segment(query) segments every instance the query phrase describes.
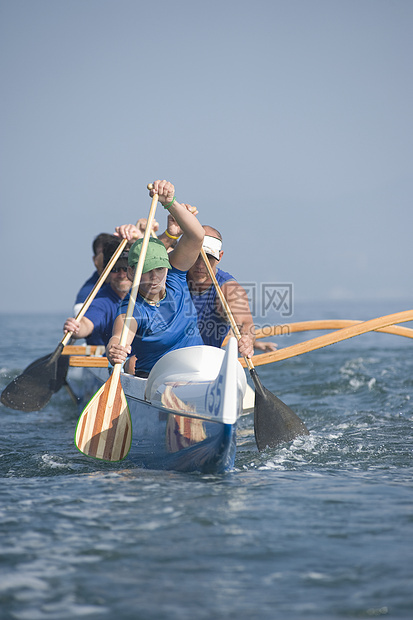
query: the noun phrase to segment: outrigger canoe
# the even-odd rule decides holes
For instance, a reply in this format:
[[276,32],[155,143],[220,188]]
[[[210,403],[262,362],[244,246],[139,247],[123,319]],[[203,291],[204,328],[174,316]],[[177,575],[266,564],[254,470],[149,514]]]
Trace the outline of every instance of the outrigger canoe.
[[[237,421],[243,410],[243,402],[247,387],[245,373],[238,359],[238,350],[236,338],[230,338],[225,350],[204,345],[171,351],[156,363],[146,380],[126,373],[121,373],[121,384],[127,400],[132,424],[131,448],[126,458],[138,466],[147,468],[188,472],[197,471],[204,473],[223,473],[233,468],[236,451],[236,433]],[[111,369],[107,367],[83,367],[81,372],[82,392],[80,403],[82,409],[101,386],[107,381]],[[86,434],[82,425],[78,423],[75,436],[75,443],[82,451],[82,434]]]

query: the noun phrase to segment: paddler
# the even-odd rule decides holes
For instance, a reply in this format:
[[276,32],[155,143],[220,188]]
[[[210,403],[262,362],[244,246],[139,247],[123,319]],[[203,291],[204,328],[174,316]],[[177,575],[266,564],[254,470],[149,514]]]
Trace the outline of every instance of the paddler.
[[[121,334],[128,305],[129,297],[125,297],[119,307],[112,334],[106,349],[106,354],[111,364],[124,363],[128,355],[136,356],[135,375],[140,376],[147,376],[155,363],[167,352],[176,349],[203,344],[197,325],[197,315],[189,291],[186,278],[187,272],[195,261],[201,249],[204,236],[204,230],[195,215],[184,205],[176,201],[174,184],[163,180],[156,180],[149,195],[158,194],[160,203],[165,207],[177,222],[182,232],[180,239],[173,251],[168,254],[164,244],[158,239],[150,238],[148,246],[133,315],[125,348],[119,344]],[[143,240],[137,240],[130,249],[128,259],[128,277],[132,282],[139,258]]]
[[[128,247],[126,246],[103,285],[83,317],[78,321],[72,317],[66,319],[63,329],[65,333],[71,331],[74,339],[86,338],[87,345],[101,345],[106,346],[112,334],[112,329],[119,305],[129,292],[132,283],[127,276],[128,266]],[[103,261],[104,267],[108,264],[119,245],[119,239],[115,237],[104,246]]]
[[[105,233],[101,233],[96,236],[92,243],[92,249],[93,253],[92,258],[95,268],[95,270],[88,280],[83,284],[76,297],[73,313],[76,316],[96,283],[105,266],[104,259],[104,250],[106,245],[115,239],[119,244],[119,237],[130,239],[125,233],[123,236],[118,233],[119,226],[114,234]],[[134,227],[134,232],[133,241],[143,238],[147,222],[147,218],[140,218]],[[155,234],[159,227],[159,223],[155,220],[152,221],[152,229]]]
[[[254,348],[258,350],[274,350],[276,347],[275,343],[255,341],[255,328],[246,291],[230,273],[224,271],[218,267],[224,253],[222,249],[222,237],[219,231],[209,226],[203,226],[205,233],[203,248],[214,274],[231,311],[241,335],[238,345],[240,356],[251,358],[254,353]],[[187,279],[192,299],[198,314],[198,327],[205,344],[217,347],[221,347],[224,340],[229,331],[230,326],[214,285],[209,274],[201,253],[192,267],[188,270]]]
[[92,260],[95,267],[95,270],[85,283],[82,286],[77,294],[73,311],[74,315],[76,316],[82,307],[83,304],[92,290],[104,268],[104,249],[107,244],[115,239],[114,235],[107,233],[99,233],[94,239],[92,243],[92,252],[93,250]]

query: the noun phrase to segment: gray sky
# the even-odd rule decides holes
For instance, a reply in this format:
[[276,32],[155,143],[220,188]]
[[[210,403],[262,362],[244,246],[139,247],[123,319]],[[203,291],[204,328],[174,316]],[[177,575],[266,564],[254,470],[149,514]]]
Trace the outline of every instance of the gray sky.
[[[61,311],[69,315],[78,289],[92,272],[91,241],[98,232],[113,232],[115,226],[146,216],[150,206],[146,183],[160,177],[174,182],[178,200],[197,205],[201,222],[217,227],[223,233],[225,254],[221,267],[247,283],[292,283],[295,302],[318,299],[368,300],[386,298],[413,300],[412,121],[413,2],[407,0],[211,0],[0,0],[1,154],[0,201],[1,311]],[[163,230],[167,219],[160,204],[156,216]]]

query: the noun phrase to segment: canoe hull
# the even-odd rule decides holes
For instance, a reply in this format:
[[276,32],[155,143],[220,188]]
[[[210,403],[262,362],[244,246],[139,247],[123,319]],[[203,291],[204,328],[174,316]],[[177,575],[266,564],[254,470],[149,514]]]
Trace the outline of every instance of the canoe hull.
[[[122,386],[127,399],[132,423],[132,443],[127,458],[137,466],[151,469],[220,474],[233,469],[236,453],[236,423],[242,409],[242,399],[245,392],[245,377],[244,372],[235,357],[236,364],[229,373],[227,368],[227,391],[232,391],[237,400],[231,413],[226,406],[226,411],[210,414],[198,406],[198,410],[177,396],[182,396],[196,386],[199,402],[205,402],[205,410],[209,406],[214,389],[214,382],[224,386],[225,380],[219,374],[225,366],[229,367],[228,358],[221,350],[209,347],[192,347],[220,360],[220,367],[216,371],[216,379],[211,372],[211,361],[208,357],[208,375],[207,380],[200,381],[200,372],[188,373],[188,362],[186,358],[186,382],[176,379],[179,368],[178,351],[172,358],[171,375],[165,379],[163,375],[154,388],[154,381],[139,378],[121,373]],[[80,383],[82,387],[81,410],[109,377],[109,369],[82,367],[81,372]],[[151,400],[144,393],[149,391],[152,385]],[[156,402],[156,394],[162,394],[161,401]],[[196,361],[199,357],[199,351],[193,351]],[[231,357],[236,356],[236,348],[232,348]],[[214,350],[205,352],[206,348]]]

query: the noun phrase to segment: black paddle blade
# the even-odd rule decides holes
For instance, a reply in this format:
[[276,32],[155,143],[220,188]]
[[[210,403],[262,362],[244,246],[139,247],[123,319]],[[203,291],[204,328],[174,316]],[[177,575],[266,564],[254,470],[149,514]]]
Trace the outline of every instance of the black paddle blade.
[[309,431],[303,421],[284,403],[277,397],[263,386],[254,368],[250,371],[255,387],[254,428],[255,437],[257,446],[260,451],[268,447],[274,447],[284,442],[292,441],[296,436],[308,435]]
[[44,407],[49,401],[52,395],[58,391],[65,383],[70,358],[60,357],[64,346],[60,343],[54,352],[37,360],[31,364],[2,391],[1,398],[1,402],[7,407],[25,412],[38,411]]

